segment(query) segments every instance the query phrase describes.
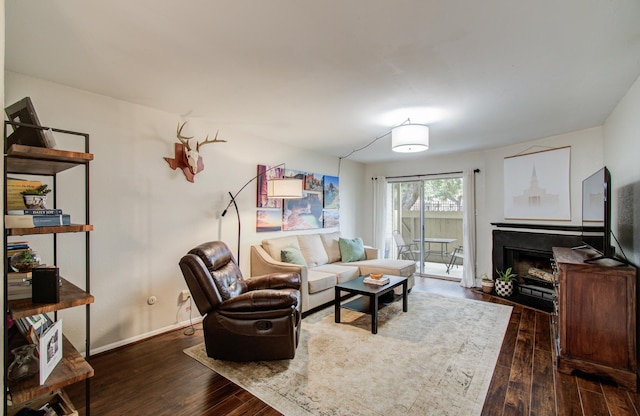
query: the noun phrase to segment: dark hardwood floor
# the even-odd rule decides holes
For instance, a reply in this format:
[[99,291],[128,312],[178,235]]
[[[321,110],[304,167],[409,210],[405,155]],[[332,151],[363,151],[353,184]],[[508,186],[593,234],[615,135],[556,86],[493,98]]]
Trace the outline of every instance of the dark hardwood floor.
[[[91,382],[91,415],[259,415],[264,416],[281,414],[249,393],[203,366],[183,353],[184,348],[203,342],[202,332],[199,328],[192,337],[185,335],[181,329],[92,357],[91,363],[96,372]],[[559,415],[639,415],[640,395],[584,378],[561,374],[554,370],[549,314],[515,304],[485,403],[482,415]],[[452,297],[461,297],[506,304],[510,302],[472,290],[461,288],[457,282],[417,277],[414,290],[428,291]],[[76,407],[84,415],[84,383],[79,383],[66,389]]]

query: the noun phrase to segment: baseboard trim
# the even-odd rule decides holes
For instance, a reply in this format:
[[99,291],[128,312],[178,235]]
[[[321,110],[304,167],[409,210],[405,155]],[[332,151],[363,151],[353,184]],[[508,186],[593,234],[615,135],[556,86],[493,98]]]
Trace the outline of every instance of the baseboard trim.
[[204,318],[200,316],[201,317],[193,318],[190,320],[180,322],[161,328],[132,337],[94,349],[91,349],[91,355],[95,355],[103,353],[129,345],[164,333],[183,328],[200,323]]

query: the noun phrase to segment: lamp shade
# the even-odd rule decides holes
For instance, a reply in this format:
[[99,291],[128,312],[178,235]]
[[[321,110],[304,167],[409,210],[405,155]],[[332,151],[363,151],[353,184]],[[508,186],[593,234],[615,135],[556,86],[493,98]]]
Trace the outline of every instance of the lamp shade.
[[267,182],[267,194],[268,198],[276,198],[291,199],[302,198],[302,179],[284,178],[281,179],[269,179]]
[[429,130],[428,126],[419,124],[404,124],[392,129],[392,150],[396,152],[401,152],[406,153],[426,151],[429,147]]

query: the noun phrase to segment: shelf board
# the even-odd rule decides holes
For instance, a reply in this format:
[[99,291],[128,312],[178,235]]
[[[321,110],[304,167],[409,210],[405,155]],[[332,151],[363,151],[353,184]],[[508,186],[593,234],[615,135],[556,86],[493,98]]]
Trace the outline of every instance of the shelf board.
[[46,226],[27,228],[10,228],[6,229],[7,234],[8,236],[29,235],[43,234],[66,233],[84,232],[93,231],[94,229],[93,225],[89,224],[70,224],[72,225],[58,226]]
[[94,296],[63,278],[61,278],[62,282],[60,289],[60,301],[57,303],[44,304],[40,303],[33,303],[31,298],[12,300],[8,301],[8,308],[14,320],[21,318],[43,313],[53,312],[59,310],[78,306],[90,304],[94,302]]
[[39,385],[39,376],[36,375],[15,385],[9,387],[12,403],[18,404],[47,393],[56,389],[62,388],[93,376],[95,371],[73,346],[67,338],[63,336],[63,355],[62,360],[58,363],[43,385]]
[[62,150],[13,144],[6,152],[6,169],[8,173],[16,173],[40,175],[53,175],[71,168],[81,165],[85,165],[93,160],[93,154]]

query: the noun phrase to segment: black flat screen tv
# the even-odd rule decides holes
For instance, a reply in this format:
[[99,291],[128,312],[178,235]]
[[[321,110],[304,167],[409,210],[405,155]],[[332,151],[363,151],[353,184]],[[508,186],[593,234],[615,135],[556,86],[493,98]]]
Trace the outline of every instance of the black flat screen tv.
[[601,256],[590,259],[591,261],[603,258],[614,258],[615,254],[615,248],[610,244],[611,228],[611,176],[609,171],[605,166],[582,181],[582,240],[585,245],[599,252]]

